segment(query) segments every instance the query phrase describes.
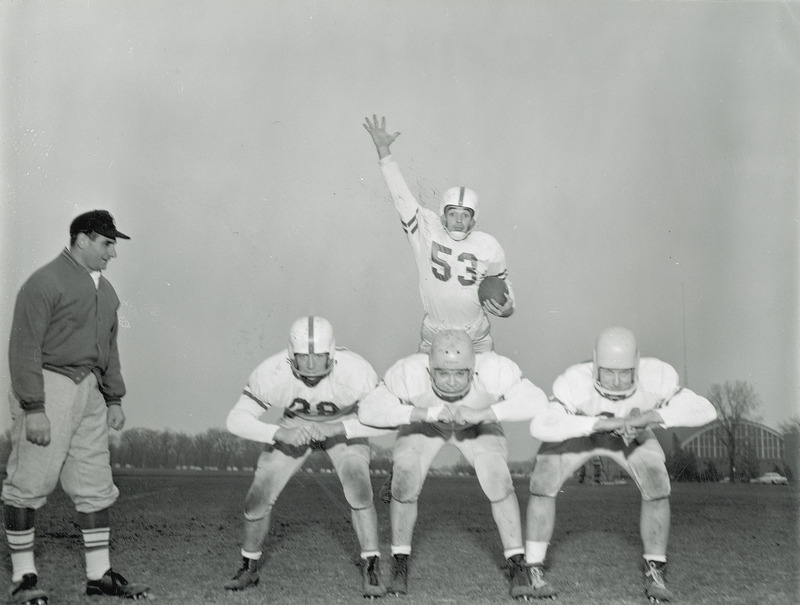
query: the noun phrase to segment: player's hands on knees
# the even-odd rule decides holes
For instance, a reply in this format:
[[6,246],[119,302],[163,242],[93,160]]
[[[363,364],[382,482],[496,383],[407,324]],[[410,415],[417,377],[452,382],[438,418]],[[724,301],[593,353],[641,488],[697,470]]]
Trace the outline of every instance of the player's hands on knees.
[[507,295],[505,303],[501,305],[492,299],[486,299],[483,304],[483,307],[487,312],[499,317],[507,317],[511,315],[514,310],[513,302]]
[[25,414],[25,423],[26,439],[31,443],[42,446],[47,446],[50,442],[50,424],[49,419],[44,411]]
[[475,409],[463,406],[459,406],[455,410],[453,414],[455,424],[470,424],[472,425],[487,422],[498,421],[496,416],[491,408]]
[[424,422],[428,423],[437,422],[443,422],[448,423],[453,422],[453,417],[451,409],[447,406],[443,404],[438,406],[428,407],[415,407],[412,411],[410,418],[410,422]]
[[319,432],[312,429],[316,428],[311,425],[306,424],[295,428],[282,427],[277,430],[274,437],[275,441],[295,447],[307,445],[312,441],[325,439],[318,438]]
[[627,445],[638,438],[640,433],[651,424],[658,424],[660,420],[660,416],[656,416],[657,412],[651,410],[642,414],[638,408],[633,408],[625,420],[625,426],[621,435]]
[[615,432],[625,429],[625,418],[607,417],[598,417],[598,419],[593,426],[593,432],[599,433],[600,432]]
[[114,404],[107,407],[107,423],[109,427],[115,430],[121,430],[124,426],[126,418],[121,406]]

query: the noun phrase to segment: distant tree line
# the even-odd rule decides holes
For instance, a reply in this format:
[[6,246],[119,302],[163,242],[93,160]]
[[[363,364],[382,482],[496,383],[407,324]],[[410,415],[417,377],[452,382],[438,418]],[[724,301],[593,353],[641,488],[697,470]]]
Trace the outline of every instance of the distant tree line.
[[[216,428],[194,435],[174,431],[134,428],[110,435],[111,462],[113,466],[139,468],[241,470],[254,468],[264,445],[237,437],[225,430]],[[709,460],[701,469],[695,453],[683,450],[677,437],[673,435],[672,448],[665,463],[673,481],[719,481],[726,475],[732,481],[746,481],[759,475],[759,464],[754,445],[740,436],[739,427],[747,420],[756,421],[755,414],[760,405],[760,401],[751,384],[741,381],[712,385],[708,397],[718,412],[718,420],[723,430],[723,441],[728,453],[728,468],[725,473]],[[371,468],[375,471],[388,473],[392,466],[392,449],[372,444]],[[305,468],[312,471],[332,471],[333,467],[327,455],[317,450],[310,456]],[[782,423],[779,430],[786,436],[800,437],[800,417],[795,416]],[[10,452],[10,432],[0,433],[0,469],[4,466]],[[532,460],[508,463],[513,475],[528,475],[533,467]],[[462,458],[448,470],[453,472],[474,475],[476,471]],[[792,479],[791,467],[785,463],[782,468],[772,469]]]
[[[264,448],[264,444],[242,439],[222,429],[213,428],[199,434],[193,435],[167,430],[160,431],[142,428],[133,428],[113,436],[110,442],[111,462],[116,467],[177,469],[201,469],[238,470],[254,468],[260,454]],[[312,471],[334,470],[329,458],[323,451],[314,451],[304,467]],[[373,445],[372,469],[382,469],[388,471],[391,467],[391,454],[388,449]]]

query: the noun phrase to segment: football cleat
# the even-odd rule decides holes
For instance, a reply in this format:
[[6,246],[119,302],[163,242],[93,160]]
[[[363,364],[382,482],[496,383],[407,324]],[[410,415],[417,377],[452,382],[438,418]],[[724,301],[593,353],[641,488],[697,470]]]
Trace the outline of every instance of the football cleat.
[[645,593],[648,598],[651,602],[658,603],[671,601],[673,597],[672,593],[667,588],[665,584],[666,568],[666,563],[650,560],[645,560],[645,578],[646,582]]
[[379,556],[372,556],[361,560],[362,576],[362,581],[363,597],[370,598],[383,597],[386,593],[386,589],[381,581],[380,575]]
[[120,574],[112,569],[110,569],[98,580],[88,580],[86,586],[86,595],[91,596],[114,596],[123,598],[138,599],[143,599],[148,597],[149,586],[142,584],[131,584]]
[[557,593],[555,589],[545,578],[544,566],[541,564],[528,565],[527,568],[531,582],[531,597],[535,599],[555,599]]
[[524,557],[521,553],[508,558],[508,566],[510,582],[510,595],[516,599],[527,599],[531,594],[531,587],[530,576],[525,565]]
[[23,578],[15,585],[12,585],[9,595],[9,603],[13,605],[46,605],[48,602],[48,597],[44,590],[37,588],[38,576],[32,573],[23,574]]
[[232,591],[238,591],[257,586],[260,580],[258,572],[258,561],[252,559],[244,558],[242,565],[233,578],[224,584],[224,589]]
[[408,572],[408,563],[409,555],[405,554],[397,554],[393,556],[393,574],[387,590],[390,594],[407,594]]

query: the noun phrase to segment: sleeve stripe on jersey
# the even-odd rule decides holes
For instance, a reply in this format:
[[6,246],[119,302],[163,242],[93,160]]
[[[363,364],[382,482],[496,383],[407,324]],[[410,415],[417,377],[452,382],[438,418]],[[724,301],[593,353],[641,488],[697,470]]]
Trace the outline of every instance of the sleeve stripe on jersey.
[[575,411],[568,405],[563,401],[556,397],[552,397],[548,399],[551,403],[553,402],[558,404],[564,409],[566,413],[572,416],[583,416],[584,414],[580,412]]
[[247,390],[243,390],[242,394],[250,398],[254,401],[260,406],[266,410],[268,410],[270,406],[257,398],[250,392]]
[[496,277],[505,280],[507,277],[507,271],[504,271],[500,273],[492,277]]
[[416,212],[414,215],[407,223],[401,220],[402,225],[404,230],[407,234],[413,234],[417,231],[418,227],[417,216]]
[[683,386],[678,386],[672,394],[658,402],[654,409],[658,409],[662,408],[668,404],[675,396],[683,390]]

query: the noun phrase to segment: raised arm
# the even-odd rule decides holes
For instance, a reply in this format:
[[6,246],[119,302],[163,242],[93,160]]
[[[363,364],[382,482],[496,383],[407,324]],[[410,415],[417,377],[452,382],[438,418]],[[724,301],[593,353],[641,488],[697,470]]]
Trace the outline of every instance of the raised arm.
[[393,142],[400,135],[400,131],[390,134],[386,131],[386,118],[382,116],[380,123],[374,113],[371,120],[367,117],[363,126],[371,136],[374,143],[380,160],[391,154],[390,147]]

